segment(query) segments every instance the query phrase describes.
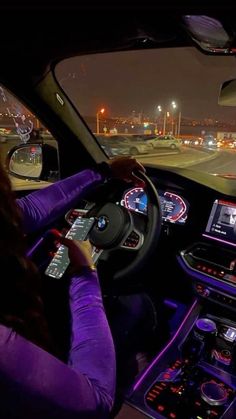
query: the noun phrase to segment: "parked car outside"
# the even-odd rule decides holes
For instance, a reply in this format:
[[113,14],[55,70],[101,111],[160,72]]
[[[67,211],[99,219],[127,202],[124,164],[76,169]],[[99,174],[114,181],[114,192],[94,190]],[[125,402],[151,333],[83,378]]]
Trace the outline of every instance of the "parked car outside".
[[223,148],[227,149],[231,149],[236,147],[236,140],[233,138],[225,138],[223,139],[218,141],[217,143],[217,147],[222,149]]
[[167,148],[173,150],[179,150],[181,147],[181,140],[178,139],[171,135],[161,135],[163,136],[158,136],[150,140],[147,140],[148,143],[153,145],[154,148]]
[[144,136],[134,135],[130,135],[132,136],[126,136],[126,137],[130,144],[130,154],[133,155],[144,154],[149,153],[153,151],[153,145],[145,140]]
[[144,141],[142,138],[130,136],[116,135],[100,135],[95,137],[99,140],[100,144],[107,153],[107,154],[111,153],[111,156],[118,155],[132,155],[147,154],[153,150],[153,146]]
[[129,146],[127,146],[126,142],[114,142],[109,136],[101,135],[96,135],[96,137],[100,145],[107,155],[108,157],[112,157],[120,155],[129,155],[130,151]]
[[183,145],[193,147],[201,147],[203,139],[200,137],[193,137],[189,136],[189,137],[182,138],[181,141]]
[[202,147],[210,149],[217,149],[218,147],[216,137],[215,139],[213,135],[206,135],[205,137],[204,135],[201,145]]

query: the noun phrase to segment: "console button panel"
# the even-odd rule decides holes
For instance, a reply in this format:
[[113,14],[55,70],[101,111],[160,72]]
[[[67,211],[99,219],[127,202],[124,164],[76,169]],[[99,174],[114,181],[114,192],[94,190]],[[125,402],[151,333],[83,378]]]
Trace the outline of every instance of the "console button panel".
[[206,285],[200,282],[195,282],[194,287],[195,291],[198,295],[207,299],[228,307],[235,311],[236,311],[236,298],[230,295],[212,288],[212,287]]
[[229,407],[235,396],[235,390],[212,375],[199,366],[193,366],[189,359],[178,359],[166,369],[160,373],[155,382],[147,392],[145,396],[145,402],[151,409],[167,418],[176,419],[191,418],[199,418],[203,419],[220,418]]
[[212,277],[229,282],[236,286],[236,253],[230,250],[226,249],[216,248],[218,247],[205,243],[196,243],[188,249],[181,252],[181,257],[186,261],[189,266],[198,271]]

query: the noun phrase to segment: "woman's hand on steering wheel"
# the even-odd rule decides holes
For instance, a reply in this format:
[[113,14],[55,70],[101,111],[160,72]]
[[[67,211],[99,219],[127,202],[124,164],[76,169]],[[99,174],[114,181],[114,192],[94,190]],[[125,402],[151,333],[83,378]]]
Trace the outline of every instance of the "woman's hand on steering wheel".
[[145,168],[133,157],[130,156],[126,157],[117,157],[108,161],[109,167],[110,165],[111,174],[113,178],[118,178],[128,182],[133,182],[135,186],[144,187],[145,183],[137,174],[138,171],[145,173]]

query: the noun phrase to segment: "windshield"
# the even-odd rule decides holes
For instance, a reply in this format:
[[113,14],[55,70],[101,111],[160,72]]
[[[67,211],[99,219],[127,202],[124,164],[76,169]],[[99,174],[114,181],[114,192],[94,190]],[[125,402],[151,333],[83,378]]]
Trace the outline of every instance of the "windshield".
[[217,175],[236,175],[235,152],[236,154],[236,112],[234,107],[223,107],[218,105],[218,97],[221,84],[228,79],[234,78],[236,73],[235,58],[231,56],[215,56],[204,55],[196,48],[182,48],[160,49],[109,53],[75,57],[64,60],[57,65],[55,73],[60,84],[82,116],[106,154],[110,157],[129,154],[134,155],[144,164],[184,167]]

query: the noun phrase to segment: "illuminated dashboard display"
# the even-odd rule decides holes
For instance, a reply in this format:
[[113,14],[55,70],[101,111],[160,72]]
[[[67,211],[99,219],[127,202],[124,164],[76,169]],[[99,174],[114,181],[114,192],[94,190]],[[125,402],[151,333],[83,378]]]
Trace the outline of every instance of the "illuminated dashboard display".
[[[160,199],[162,211],[162,217],[164,221],[181,224],[185,222],[187,218],[189,206],[188,202],[180,196],[174,193],[167,191],[158,190],[158,194]],[[129,210],[145,214],[147,213],[147,196],[145,192],[142,188],[137,187],[129,190],[125,193],[121,202],[121,205],[125,206]]]
[[236,246],[236,203],[234,203],[222,200],[215,200],[213,204],[212,208],[207,224],[205,232],[203,236],[234,246]]

